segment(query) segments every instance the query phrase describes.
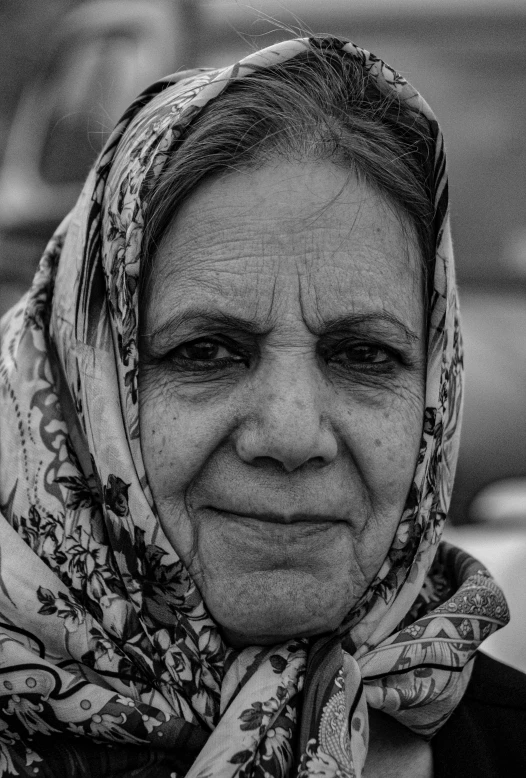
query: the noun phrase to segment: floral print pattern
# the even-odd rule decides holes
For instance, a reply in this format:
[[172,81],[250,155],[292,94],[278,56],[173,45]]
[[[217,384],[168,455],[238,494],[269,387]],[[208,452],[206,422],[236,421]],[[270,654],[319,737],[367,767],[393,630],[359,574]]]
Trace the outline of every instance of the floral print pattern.
[[[121,119],[89,176],[75,209],[58,228],[42,259],[31,290],[0,325],[0,776],[67,775],[74,777],[114,775],[263,778],[361,776],[368,747],[368,706],[378,708],[425,737],[431,737],[453,711],[470,679],[470,661],[481,641],[509,619],[502,593],[479,562],[439,541],[449,502],[457,454],[462,391],[462,347],[449,227],[443,139],[428,105],[403,78],[375,56],[346,41],[329,38],[290,40],[255,53],[228,69],[187,72],[163,80],[139,96]],[[413,484],[390,551],[374,582],[335,634],[268,648],[227,649],[189,573],[162,532],[144,469],[140,447],[137,384],[138,287],[143,229],[142,184],[158,177],[184,127],[233,80],[311,48],[353,58],[386,92],[391,90],[426,117],[435,151],[436,265],[429,314],[429,350],[422,441]]]

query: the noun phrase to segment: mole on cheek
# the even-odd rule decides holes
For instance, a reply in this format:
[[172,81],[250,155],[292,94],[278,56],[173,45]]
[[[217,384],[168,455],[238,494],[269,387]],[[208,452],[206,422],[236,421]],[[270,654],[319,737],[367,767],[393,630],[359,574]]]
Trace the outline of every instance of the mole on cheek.
[[376,447],[380,447],[382,444],[381,440],[378,438],[376,439],[375,439],[374,443]]

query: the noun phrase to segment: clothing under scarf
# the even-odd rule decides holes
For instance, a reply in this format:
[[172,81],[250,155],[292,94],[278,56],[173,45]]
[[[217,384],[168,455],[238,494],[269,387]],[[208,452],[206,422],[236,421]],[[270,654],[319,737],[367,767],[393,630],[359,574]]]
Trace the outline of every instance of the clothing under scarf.
[[[1,324],[0,390],[0,776],[114,776],[280,778],[287,776],[362,776],[368,745],[368,706],[382,711],[427,740],[445,723],[464,693],[478,645],[509,619],[505,598],[486,570],[465,553],[439,540],[449,504],[458,446],[462,387],[462,349],[450,234],[443,139],[432,111],[408,83],[381,60],[351,43],[331,38],[289,40],[253,54],[230,68],[179,74],[163,80],[142,94],[123,116],[90,174],[76,207],[60,226],[43,256],[31,290]],[[425,117],[435,153],[434,176],[437,240],[433,287],[429,303],[427,372],[422,440],[413,483],[390,551],[368,590],[335,633],[308,639],[290,639],[279,645],[235,650],[226,646],[197,588],[162,530],[145,473],[139,438],[137,324],[143,218],[142,185],[159,177],[183,129],[232,81],[311,49],[354,59],[385,93],[392,91]]]

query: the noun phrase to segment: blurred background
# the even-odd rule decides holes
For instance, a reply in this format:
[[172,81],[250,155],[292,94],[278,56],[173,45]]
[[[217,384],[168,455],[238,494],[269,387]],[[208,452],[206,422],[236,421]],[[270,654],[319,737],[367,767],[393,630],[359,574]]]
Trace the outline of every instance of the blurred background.
[[526,670],[526,77],[526,2],[520,0],[47,0],[0,0],[0,316],[27,290],[46,241],[74,203],[86,173],[116,120],[136,94],[158,77],[187,67],[228,65],[253,50],[304,31],[340,34],[377,54],[402,73],[430,102],[444,130],[449,160],[453,230],[464,329],[467,384],[462,442],[448,536],[487,564],[506,591],[512,609],[513,623],[486,644],[488,652]]

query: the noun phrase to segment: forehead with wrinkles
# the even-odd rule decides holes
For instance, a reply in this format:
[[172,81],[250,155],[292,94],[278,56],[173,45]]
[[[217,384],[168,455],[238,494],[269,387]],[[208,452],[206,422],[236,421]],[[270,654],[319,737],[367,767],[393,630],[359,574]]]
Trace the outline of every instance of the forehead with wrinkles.
[[186,202],[165,235],[155,258],[143,326],[143,334],[151,333],[174,315],[200,306],[211,311],[218,307],[226,314],[249,320],[262,327],[284,323],[298,312],[308,328],[315,330],[337,314],[384,312],[399,318],[410,330],[417,326],[423,307],[418,251],[408,226],[373,190],[360,184],[345,171],[330,165],[284,165],[234,174],[203,184]]

